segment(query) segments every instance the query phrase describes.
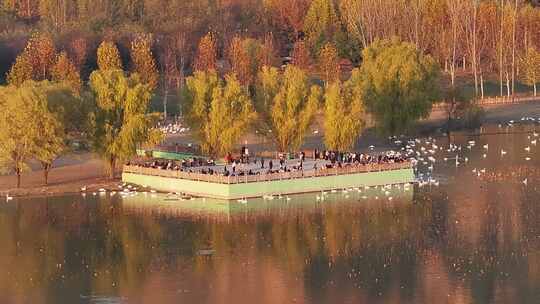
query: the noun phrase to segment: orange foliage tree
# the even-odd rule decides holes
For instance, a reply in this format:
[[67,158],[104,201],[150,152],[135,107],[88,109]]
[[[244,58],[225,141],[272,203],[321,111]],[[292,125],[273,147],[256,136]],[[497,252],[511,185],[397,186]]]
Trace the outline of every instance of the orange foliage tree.
[[205,71],[216,70],[217,66],[217,49],[215,37],[212,33],[207,33],[200,41],[198,47],[197,55],[195,59],[194,66],[194,70],[199,71]]

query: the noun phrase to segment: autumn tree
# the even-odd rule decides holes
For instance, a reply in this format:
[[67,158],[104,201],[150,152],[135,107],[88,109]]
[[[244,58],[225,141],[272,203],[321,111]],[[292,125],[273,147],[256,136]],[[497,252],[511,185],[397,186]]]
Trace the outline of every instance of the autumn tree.
[[305,18],[303,27],[312,53],[317,54],[320,48],[327,42],[331,42],[335,39],[335,35],[340,31],[340,22],[337,16],[333,0],[313,0],[311,3]]
[[207,33],[200,41],[198,47],[197,53],[194,64],[194,70],[199,71],[208,71],[217,69],[217,49],[215,37],[212,33]]
[[11,68],[7,76],[7,80],[9,84],[14,86],[18,86],[22,85],[25,81],[33,79],[33,67],[27,55],[22,54],[17,57],[15,62]]
[[135,155],[137,149],[143,146],[158,144],[162,138],[162,133],[154,127],[159,116],[148,112],[151,90],[149,84],[144,84],[136,74],[128,77],[120,69],[102,69],[92,72],[90,79],[90,87],[95,97],[95,104],[91,121],[91,136],[94,148],[103,159],[107,162],[109,177],[114,178],[115,169],[117,165]]
[[215,88],[213,93],[209,112],[208,123],[205,130],[207,140],[204,142],[203,149],[207,151],[210,155],[218,155],[222,156],[231,151],[240,138],[247,133],[249,125],[253,122],[256,116],[252,103],[247,92],[233,74],[225,76],[225,83],[223,87],[219,86]]
[[264,3],[269,9],[272,14],[273,19],[278,27],[283,28],[287,30],[292,29],[293,33],[292,37],[294,40],[298,39],[299,35],[303,28],[304,18],[306,14],[309,7],[309,0],[297,0],[293,1],[285,0],[265,0]]
[[282,74],[276,68],[268,67],[264,67],[259,74],[255,92],[255,105],[261,119],[261,129],[272,131],[263,133],[273,140],[280,151],[293,151],[298,149],[301,145],[309,127],[313,120],[321,98],[322,90],[318,86],[310,85],[308,77],[304,71],[290,64]]
[[249,56],[248,50],[246,48],[248,44],[246,40],[243,39],[236,35],[231,42],[227,53],[229,61],[231,65],[231,69],[237,76],[239,81],[244,85],[249,85],[253,80],[254,75],[252,67],[252,62],[253,58]]
[[528,85],[533,87],[534,96],[537,96],[537,83],[540,82],[540,52],[535,49],[530,47],[521,59],[521,77],[524,83]]
[[155,60],[151,49],[152,45],[152,38],[148,35],[140,35],[131,42],[131,47],[132,73],[138,73],[144,83],[149,85],[153,91],[157,86],[159,77],[157,69]]
[[271,66],[275,63],[275,60],[273,46],[268,39],[263,43],[258,40],[250,38],[245,39],[235,36],[231,42],[228,52],[228,58],[231,65],[231,69],[237,76],[242,85],[246,85],[248,86],[254,83],[257,74],[261,67],[266,65]]
[[319,70],[322,75],[322,79],[328,84],[337,80],[339,80],[340,74],[341,73],[339,60],[338,53],[334,46],[330,43],[326,43],[322,49],[321,47],[320,53],[318,58]]
[[82,37],[78,37],[70,41],[68,52],[69,51],[70,56],[73,60],[74,63],[80,72],[83,68],[86,62],[88,54],[87,45],[87,40]]
[[119,52],[114,42],[107,41],[103,41],[98,48],[97,53],[97,60],[98,68],[103,71],[109,70],[122,69],[122,64]]
[[299,68],[303,69],[305,71],[309,71],[311,64],[311,58],[309,50],[306,43],[302,40],[295,43],[293,48],[292,55],[292,64]]
[[52,107],[54,103],[59,104],[59,91],[66,89],[50,83],[47,81],[41,82],[27,81],[19,87],[12,86],[0,87],[0,104],[3,110],[0,114],[0,124],[4,127],[0,128],[0,161],[5,166],[10,166],[17,176],[17,187],[20,187],[21,175],[25,170],[29,169],[28,162],[32,159],[37,159],[42,164],[44,171],[44,181],[47,185],[48,174],[52,166],[52,162],[61,154],[65,147],[65,140],[66,136],[62,108],[57,106]]
[[57,57],[56,62],[51,69],[51,75],[53,81],[63,82],[67,83],[74,92],[78,94],[80,93],[82,84],[80,74],[78,70],[69,58],[66,52],[61,52]]
[[351,81],[360,87],[365,105],[370,113],[374,116],[378,129],[383,133],[395,134],[408,128],[415,121],[429,114],[433,103],[438,98],[438,83],[439,69],[434,60],[429,56],[423,55],[413,44],[400,41],[396,39],[390,40],[378,40],[371,45],[362,52],[363,63],[359,73],[353,74]]
[[219,79],[215,71],[196,71],[194,76],[188,77],[183,91],[184,99],[183,110],[187,122],[196,133],[196,137],[200,140],[202,151],[210,156],[222,156],[231,151],[233,147],[238,141],[240,137],[246,133],[255,116],[252,104],[244,87],[242,87],[234,75],[228,75],[224,82]]
[[[328,149],[338,151],[346,151],[352,149],[365,124],[365,111],[360,88],[355,85],[354,81],[349,80],[343,83],[338,80],[327,86],[324,98],[325,103],[324,112],[324,139],[325,145]],[[360,71],[355,68],[352,78],[358,78]]]
[[272,34],[267,34],[264,39],[264,41],[258,54],[258,59],[261,67],[264,66],[276,66],[278,63],[278,57],[276,49],[274,43],[274,39]]
[[50,36],[45,34],[36,34],[32,35],[23,51],[18,57],[16,61],[7,77],[10,84],[19,85],[28,80],[44,80],[49,78],[51,68],[54,63],[56,54],[54,44]]

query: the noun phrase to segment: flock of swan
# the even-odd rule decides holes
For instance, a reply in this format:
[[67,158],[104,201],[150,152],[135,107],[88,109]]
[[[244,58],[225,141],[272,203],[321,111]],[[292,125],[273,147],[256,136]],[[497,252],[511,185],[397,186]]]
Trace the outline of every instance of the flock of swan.
[[[450,143],[445,147],[432,137],[403,140],[404,136],[389,138],[397,150],[411,160],[416,176],[416,184],[420,187],[427,186],[439,186],[440,182],[433,177],[434,165],[441,161],[447,164],[451,164],[458,167],[470,162],[466,154],[476,148],[482,150],[482,159],[486,159],[492,148],[487,143],[478,148],[476,140],[469,140],[463,145]],[[118,195],[125,197],[133,196],[141,194],[155,197],[157,192],[145,186],[139,187],[122,182],[115,190],[109,190],[102,188],[89,193],[87,185],[80,188],[81,195],[103,196],[107,194],[111,196]],[[393,199],[389,190],[395,187],[407,191],[411,188],[409,184],[403,185],[392,185],[368,187],[340,188],[320,192],[315,196],[316,201],[323,202],[332,194],[341,193],[346,199],[353,193],[364,194],[360,197],[365,199],[369,197],[362,192],[373,187],[381,190],[389,201]],[[540,134],[535,130],[527,134],[527,144],[523,148],[525,154],[524,160],[529,163],[536,154],[535,152]],[[540,124],[540,118],[524,117],[519,121],[510,120],[505,124],[499,124],[498,128],[508,131],[517,125],[531,123]],[[279,194],[277,195],[266,195],[261,198],[266,201],[279,200],[291,201],[291,197]],[[488,169],[475,167],[471,172],[478,177],[486,173]],[[500,148],[498,154],[501,159],[507,157],[509,149]],[[6,202],[13,200],[13,196],[6,194],[5,198]],[[245,198],[236,200],[244,205],[249,201]],[[529,181],[527,177],[520,182],[527,186]],[[179,196],[183,198],[180,193],[169,193],[168,196]],[[375,146],[371,145],[368,150],[374,150]],[[375,199],[380,198],[376,195]]]

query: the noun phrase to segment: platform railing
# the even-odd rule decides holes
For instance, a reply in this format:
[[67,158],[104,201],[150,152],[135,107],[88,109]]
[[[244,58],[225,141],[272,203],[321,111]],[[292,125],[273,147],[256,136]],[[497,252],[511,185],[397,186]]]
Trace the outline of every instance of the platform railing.
[[242,175],[226,176],[219,174],[205,174],[194,172],[188,172],[176,170],[159,169],[130,165],[125,165],[122,172],[135,174],[173,178],[222,184],[235,184],[295,179],[332,176],[352,174],[406,169],[411,168],[412,164],[409,162],[403,162],[401,163],[392,163],[357,165],[348,165],[341,168],[324,168],[301,171],[271,173],[267,173],[251,175]]

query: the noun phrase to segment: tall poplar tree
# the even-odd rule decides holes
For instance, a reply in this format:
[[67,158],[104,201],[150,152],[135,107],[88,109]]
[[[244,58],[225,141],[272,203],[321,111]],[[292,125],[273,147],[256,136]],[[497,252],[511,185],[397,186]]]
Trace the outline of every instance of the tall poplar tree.
[[194,64],[194,70],[199,71],[209,71],[217,69],[217,49],[215,37],[212,33],[208,33],[199,41],[198,49]]
[[331,43],[327,43],[321,48],[318,60],[319,68],[322,78],[326,84],[339,80],[341,71],[340,70],[340,66],[338,53],[335,47]]
[[120,70],[123,68],[121,60],[119,51],[114,42],[107,41],[103,41],[98,48],[97,53],[97,60],[98,68],[102,71],[119,69]]
[[74,92],[78,94],[80,93],[82,84],[80,74],[78,70],[69,58],[66,52],[61,52],[57,57],[56,62],[51,69],[51,75],[53,81],[64,82],[69,85]]
[[[324,97],[325,102],[324,113],[324,139],[325,145],[328,149],[338,151],[346,151],[352,148],[365,125],[365,109],[362,98],[360,87],[356,86],[353,80],[349,80],[343,83],[338,80],[327,86]],[[352,78],[358,78],[360,71],[354,68]]]
[[132,72],[138,73],[144,83],[148,84],[152,90],[155,90],[157,86],[159,77],[158,72],[155,60],[152,51],[152,38],[148,35],[140,35],[131,42],[131,48]]
[[247,92],[234,75],[228,75],[224,82],[219,79],[215,71],[196,71],[194,76],[188,77],[183,91],[184,97],[183,111],[187,122],[195,132],[196,136],[200,142],[203,152],[212,156],[221,156],[231,151],[241,136],[247,132],[249,126],[256,116]]
[[109,177],[114,178],[115,169],[119,163],[124,161],[136,154],[136,149],[148,145],[158,144],[162,138],[162,133],[154,127],[159,115],[149,113],[148,108],[151,95],[150,85],[143,84],[138,75],[126,76],[123,71],[117,69],[95,70],[90,77],[90,86],[95,98],[95,107],[91,117],[92,132],[91,136],[95,149],[108,164]]
[[540,82],[540,52],[531,47],[526,50],[526,52],[521,59],[521,65],[522,69],[521,73],[521,77],[525,84],[533,87],[533,92],[534,96],[537,96],[537,83]]
[[274,142],[279,150],[285,152],[297,150],[302,144],[307,131],[313,120],[318,107],[322,92],[319,86],[314,85],[310,85],[309,80],[305,72],[293,65],[288,65],[284,72],[280,73],[276,68],[267,67],[263,67],[259,75],[256,87],[256,94],[255,105],[257,110],[260,115],[262,127],[260,126],[263,131],[269,130],[271,132],[262,132]]

